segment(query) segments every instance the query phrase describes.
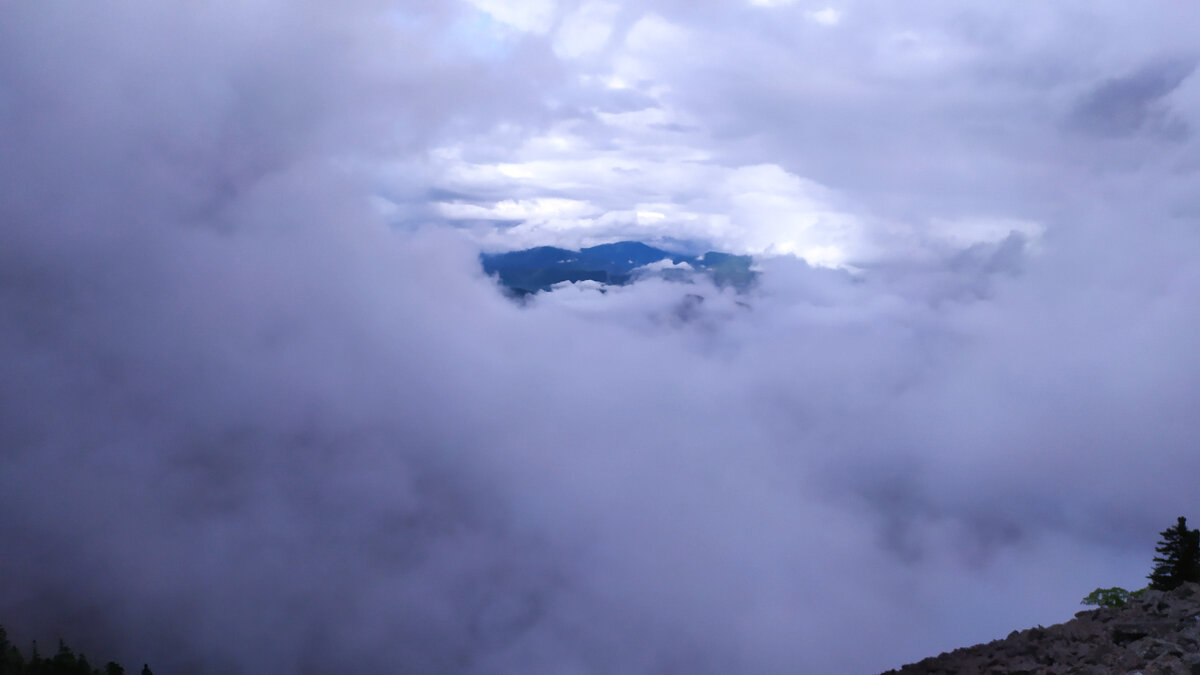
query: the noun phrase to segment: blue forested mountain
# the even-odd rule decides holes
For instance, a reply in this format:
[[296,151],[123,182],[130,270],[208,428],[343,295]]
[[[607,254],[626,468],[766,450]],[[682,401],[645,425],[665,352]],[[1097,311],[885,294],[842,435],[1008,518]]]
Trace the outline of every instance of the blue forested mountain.
[[[486,274],[498,276],[501,283],[514,294],[523,295],[547,290],[557,283],[591,280],[610,285],[624,285],[648,273],[638,268],[667,259],[673,264],[686,263],[697,273],[706,273],[720,286],[730,286],[743,291],[753,283],[755,274],[751,269],[752,257],[710,251],[699,257],[665,250],[634,241],[624,241],[586,248],[577,251],[547,246],[496,254],[481,254],[481,262]],[[689,281],[691,275],[681,270],[669,270],[670,274],[658,274],[677,281]]]
[[617,274],[627,273],[638,267],[650,264],[665,259],[671,259],[674,263],[688,258],[639,242],[626,241],[585,248],[578,252],[579,259],[588,265],[598,267]]

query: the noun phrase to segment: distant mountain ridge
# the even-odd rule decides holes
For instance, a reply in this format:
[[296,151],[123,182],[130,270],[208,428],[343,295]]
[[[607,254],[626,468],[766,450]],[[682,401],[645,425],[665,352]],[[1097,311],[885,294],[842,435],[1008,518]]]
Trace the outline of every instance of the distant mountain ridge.
[[[524,295],[548,290],[556,284],[564,282],[594,281],[608,285],[625,285],[644,275],[654,275],[678,281],[687,281],[695,273],[707,274],[718,286],[730,286],[740,291],[747,289],[755,279],[751,257],[711,251],[699,256],[668,251],[635,241],[620,241],[581,249],[577,251],[547,246],[496,254],[481,254],[480,258],[484,271],[490,275],[497,275],[504,286],[515,294]],[[638,269],[667,260],[672,267],[660,270],[642,270]]]

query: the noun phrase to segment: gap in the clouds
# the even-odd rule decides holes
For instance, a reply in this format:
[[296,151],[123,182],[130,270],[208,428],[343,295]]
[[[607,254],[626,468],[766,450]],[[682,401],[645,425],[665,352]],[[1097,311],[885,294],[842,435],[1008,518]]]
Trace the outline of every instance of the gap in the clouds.
[[719,288],[729,287],[740,293],[749,290],[758,279],[751,256],[709,251],[699,254],[664,249],[636,241],[621,241],[574,250],[545,246],[496,254],[481,253],[480,260],[485,273],[496,276],[507,293],[517,299],[550,290],[561,284],[595,283],[603,293],[607,286],[624,286],[643,279],[654,278],[690,284],[699,277],[708,279]]

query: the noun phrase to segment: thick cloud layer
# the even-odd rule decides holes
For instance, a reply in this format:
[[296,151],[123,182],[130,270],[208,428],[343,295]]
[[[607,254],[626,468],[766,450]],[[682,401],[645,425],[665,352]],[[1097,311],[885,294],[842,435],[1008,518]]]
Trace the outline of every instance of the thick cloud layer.
[[[1141,585],[1156,532],[1195,507],[1200,275],[1194,120],[1200,100],[1185,8],[1023,4],[965,11],[953,3],[809,5],[795,3],[489,3],[462,3],[55,3],[0,3],[0,318],[0,621],[21,639],[62,637],[91,654],[176,672],[873,672],[1029,625],[1065,620],[1096,585]],[[477,248],[588,242],[630,235],[804,256],[764,256],[760,285],[748,294],[651,280],[607,293],[568,287],[516,306],[477,268]]]

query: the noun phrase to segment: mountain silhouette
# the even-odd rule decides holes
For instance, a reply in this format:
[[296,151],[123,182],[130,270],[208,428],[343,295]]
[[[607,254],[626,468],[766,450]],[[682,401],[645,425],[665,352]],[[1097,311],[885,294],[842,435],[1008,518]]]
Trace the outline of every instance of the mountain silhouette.
[[679,281],[688,281],[691,275],[687,268],[666,270],[661,273],[638,269],[662,261],[668,261],[671,265],[688,264],[691,273],[706,272],[718,286],[731,286],[740,291],[746,290],[754,281],[755,274],[751,269],[752,257],[711,251],[698,257],[669,251],[635,241],[620,241],[581,249],[577,251],[547,246],[496,254],[480,254],[483,270],[490,275],[497,275],[502,285],[517,296],[548,290],[556,284],[564,282],[594,281],[609,285],[625,285],[644,275],[656,275]]

